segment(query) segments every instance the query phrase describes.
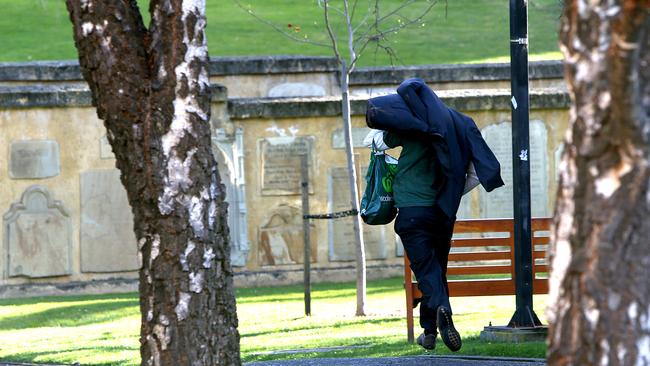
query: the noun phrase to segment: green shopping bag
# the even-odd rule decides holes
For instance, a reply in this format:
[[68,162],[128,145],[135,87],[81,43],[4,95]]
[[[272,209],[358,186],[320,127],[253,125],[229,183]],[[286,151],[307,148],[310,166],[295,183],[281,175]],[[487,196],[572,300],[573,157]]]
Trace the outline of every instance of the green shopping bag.
[[381,225],[390,223],[396,216],[397,210],[394,204],[392,184],[394,179],[397,168],[397,160],[382,151],[377,151],[373,143],[369,167],[366,176],[366,186],[360,206],[362,219],[366,224],[373,225]]

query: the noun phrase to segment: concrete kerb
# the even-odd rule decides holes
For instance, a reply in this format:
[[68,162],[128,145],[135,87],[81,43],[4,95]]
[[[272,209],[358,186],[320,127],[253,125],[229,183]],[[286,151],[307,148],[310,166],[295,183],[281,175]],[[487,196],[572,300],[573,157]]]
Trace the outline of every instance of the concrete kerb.
[[[268,361],[245,363],[244,366],[327,366],[331,365],[342,366],[474,366],[546,366],[545,359],[530,358],[491,357],[477,356],[462,356],[448,355],[444,356],[432,355],[423,355],[421,356],[395,357],[383,358],[319,358],[298,360]],[[56,364],[40,364],[13,362],[6,362],[0,361],[0,366],[82,366],[78,363],[74,363],[70,365]]]
[[0,361],[0,366],[82,366],[78,363],[74,363],[69,365],[57,364],[46,364],[40,363],[36,364],[32,363],[12,362],[8,362]]
[[490,357],[478,356],[464,356],[448,355],[444,356],[434,355],[424,355],[420,356],[395,357],[381,358],[319,358],[299,360],[269,361],[246,363],[245,366],[327,366],[331,365],[342,366],[475,366],[542,366],[546,365],[545,359],[531,358]]

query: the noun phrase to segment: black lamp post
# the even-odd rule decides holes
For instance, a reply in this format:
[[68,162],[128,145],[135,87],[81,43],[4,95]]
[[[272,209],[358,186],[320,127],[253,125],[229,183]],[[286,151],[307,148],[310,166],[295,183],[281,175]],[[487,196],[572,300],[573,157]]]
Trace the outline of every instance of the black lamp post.
[[515,278],[516,310],[507,327],[533,327],[542,325],[533,309],[533,283],[534,277],[532,257],[532,245],[530,176],[529,112],[528,55],[528,37],[527,0],[510,0],[510,41],[511,63],[511,86],[513,175],[514,230],[515,252]]

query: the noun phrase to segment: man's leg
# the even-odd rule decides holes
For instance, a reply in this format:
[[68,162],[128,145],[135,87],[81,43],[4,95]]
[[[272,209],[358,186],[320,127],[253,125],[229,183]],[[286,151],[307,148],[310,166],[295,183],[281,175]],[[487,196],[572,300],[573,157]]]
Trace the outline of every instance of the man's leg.
[[424,330],[426,334],[437,334],[437,330],[436,319],[437,316],[436,311],[437,309],[429,307],[429,298],[425,297],[424,296],[420,304],[420,325]]
[[[436,205],[434,213],[435,216],[434,220],[435,224],[433,231],[435,235],[433,240],[434,252],[435,257],[439,264],[441,269],[441,276],[447,296],[449,296],[449,292],[447,276],[448,258],[450,252],[451,240],[453,233],[453,229],[455,222],[455,218],[448,218],[444,212]],[[452,306],[448,305],[450,311]]]
[[[436,234],[433,240],[434,252],[437,261],[441,269],[442,279],[446,294],[449,294],[447,279],[446,275],[447,269],[448,259],[451,243],[451,238],[453,234],[453,227],[455,222],[455,218],[449,218],[437,206],[433,214],[435,214],[433,232]],[[452,318],[452,313],[450,304],[440,304],[436,309],[436,323],[440,332],[441,337],[448,348],[453,351],[457,351],[461,348],[462,344],[460,335],[454,326]]]
[[435,236],[432,230],[434,226],[435,212],[433,207],[409,207],[400,209],[395,225],[396,233],[400,236],[406,252],[411,262],[411,267],[418,282],[418,286],[423,293],[424,298],[420,305],[420,323],[426,333],[434,334],[436,330],[436,310],[439,305],[443,304],[449,307],[449,301],[443,279],[442,269],[434,251],[433,241]]

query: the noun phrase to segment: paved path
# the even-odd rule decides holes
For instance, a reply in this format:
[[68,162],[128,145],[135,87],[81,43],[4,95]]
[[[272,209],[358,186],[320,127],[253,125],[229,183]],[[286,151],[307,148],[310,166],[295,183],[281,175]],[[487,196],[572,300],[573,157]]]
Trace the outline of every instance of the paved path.
[[[323,358],[299,360],[281,361],[270,361],[247,363],[243,365],[248,366],[328,366],[332,365],[341,366],[476,366],[546,366],[544,359],[510,358],[498,358],[475,356],[410,356],[408,357],[378,358]],[[12,362],[6,362],[0,361],[0,366],[68,366],[66,365],[53,365]]]
[[411,356],[409,357],[379,358],[326,358],[283,361],[269,361],[248,363],[244,366],[328,366],[332,365],[341,366],[475,366],[546,366],[544,359],[514,358],[499,358],[472,356]]

